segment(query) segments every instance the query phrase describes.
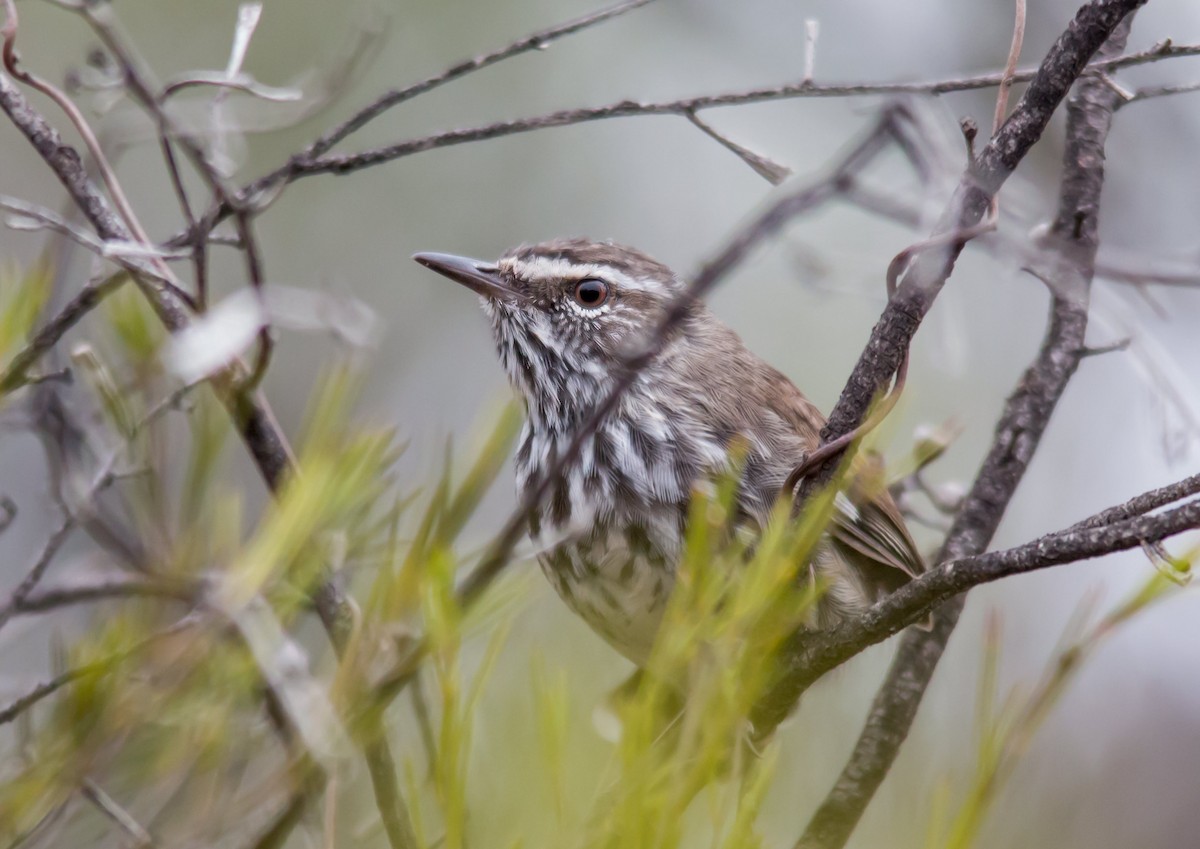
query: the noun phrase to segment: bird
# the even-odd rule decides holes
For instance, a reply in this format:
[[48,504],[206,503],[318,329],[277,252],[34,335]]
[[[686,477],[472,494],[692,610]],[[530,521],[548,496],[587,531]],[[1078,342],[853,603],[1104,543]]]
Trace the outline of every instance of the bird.
[[[735,505],[739,515],[765,528],[790,473],[819,445],[824,416],[786,376],[759,357],[699,299],[689,299],[684,315],[564,470],[528,519],[541,568],[563,601],[614,648],[642,669],[647,665],[682,555],[691,501],[698,485],[733,469],[734,444],[742,445]],[[569,446],[576,432],[616,384],[631,351],[644,344],[687,289],[684,281],[671,268],[639,250],[609,241],[569,238],[515,247],[493,262],[428,251],[412,255],[415,261],[477,293],[490,324],[498,358],[527,412],[513,460],[518,493],[525,498]],[[835,498],[834,516],[807,570],[827,584],[816,609],[816,625],[829,626],[859,613],[925,570],[923,560],[887,488],[862,482],[880,475],[872,462],[852,464],[849,482]]]

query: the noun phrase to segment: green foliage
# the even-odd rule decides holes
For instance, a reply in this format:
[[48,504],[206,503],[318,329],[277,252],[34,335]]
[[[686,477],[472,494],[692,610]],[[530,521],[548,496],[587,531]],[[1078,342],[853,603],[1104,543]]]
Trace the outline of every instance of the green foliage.
[[[1002,701],[997,698],[1000,631],[999,620],[994,617],[989,621],[978,705],[976,765],[965,798],[953,816],[940,809],[931,823],[927,845],[932,849],[967,849],[974,844],[998,795],[1031,745],[1034,737],[1058,703],[1085,662],[1114,631],[1189,580],[1196,557],[1194,553],[1182,558],[1162,558],[1159,570],[1089,629],[1083,632],[1078,621],[1064,635],[1061,646],[1039,680],[1028,693],[1013,690]],[[1084,619],[1082,610],[1077,619]]]
[[50,268],[44,264],[39,264],[23,274],[11,267],[0,269],[0,370],[7,366],[14,354],[30,340],[43,307],[51,291],[52,276]]
[[[151,462],[172,424],[154,380],[118,391],[108,365],[90,349],[80,358],[109,433],[106,443],[121,446],[114,457],[148,462],[131,480],[119,475],[107,485],[121,487],[134,512],[161,514],[161,506],[144,503],[158,492],[179,504],[177,525],[157,526],[153,581],[192,581],[194,608],[155,600],[121,602],[115,614],[97,618],[89,632],[68,650],[65,665],[72,678],[33,725],[21,748],[22,762],[8,761],[0,777],[0,836],[11,839],[66,802],[84,777],[102,775],[118,785],[145,788],[176,782],[182,795],[197,794],[200,806],[230,805],[231,816],[244,816],[293,782],[287,772],[263,777],[253,805],[231,798],[241,772],[259,773],[273,759],[270,723],[264,723],[263,689],[277,672],[246,631],[246,615],[238,612],[263,596],[272,603],[257,608],[289,630],[307,607],[312,584],[331,564],[356,570],[378,545],[383,497],[393,489],[389,474],[397,454],[390,429],[349,424],[358,378],[343,370],[331,374],[316,393],[300,460],[305,470],[256,516],[245,512],[246,499],[219,475],[218,460],[230,425],[205,388],[197,388],[190,410],[186,474],[174,477],[168,465]],[[276,718],[303,729],[308,717],[298,714]],[[185,805],[189,824],[205,818]]]
[[49,293],[52,277],[50,268],[43,263],[22,274],[11,267],[0,271],[0,360],[6,361],[17,348],[27,342]]
[[[760,845],[753,824],[772,770],[773,755],[754,751],[749,714],[773,678],[772,658],[785,639],[807,621],[817,590],[795,577],[821,536],[819,520],[792,521],[790,504],[782,503],[760,536],[737,526],[734,508],[735,477],[720,481],[715,493],[698,492],[693,502],[685,554],[645,680],[621,711],[623,732],[617,750],[617,779],[588,831],[587,846],[662,847],[685,845],[684,817],[697,794],[711,786],[710,823],[718,846],[740,849]],[[821,513],[827,499],[819,499],[813,514]]]
[[[150,306],[134,285],[123,285],[107,296],[102,303],[101,310],[109,333],[122,355],[132,364],[137,365],[156,363],[155,357],[166,338],[166,332]],[[115,274],[127,276],[127,272],[119,271]]]

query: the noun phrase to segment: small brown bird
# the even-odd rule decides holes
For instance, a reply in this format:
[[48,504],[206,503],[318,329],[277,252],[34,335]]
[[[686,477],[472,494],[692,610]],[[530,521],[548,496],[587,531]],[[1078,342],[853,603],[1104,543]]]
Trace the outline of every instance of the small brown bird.
[[[673,583],[694,485],[730,469],[730,442],[740,437],[746,449],[737,501],[739,512],[763,527],[790,472],[817,446],[824,417],[785,376],[749,351],[738,336],[697,301],[663,346],[590,439],[529,524],[543,570],[565,602],[614,647],[641,667],[646,663]],[[491,322],[501,363],[524,401],[527,415],[515,460],[517,487],[524,493],[569,445],[577,427],[608,393],[631,346],[652,332],[685,286],[668,267],[637,250],[607,242],[572,239],[518,247],[492,263],[437,253],[416,253],[415,261],[476,291]],[[887,490],[851,482],[836,502],[836,515],[812,566],[830,584],[817,609],[822,625],[861,611],[923,570],[923,562]]]

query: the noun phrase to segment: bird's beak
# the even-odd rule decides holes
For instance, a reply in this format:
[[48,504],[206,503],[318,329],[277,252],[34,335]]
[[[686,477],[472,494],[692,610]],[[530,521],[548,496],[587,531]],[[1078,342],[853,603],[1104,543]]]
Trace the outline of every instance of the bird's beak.
[[493,263],[447,254],[428,252],[421,252],[411,256],[416,262],[467,287],[482,297],[497,300],[517,301],[525,299],[523,295],[512,288],[504,281],[497,266]]

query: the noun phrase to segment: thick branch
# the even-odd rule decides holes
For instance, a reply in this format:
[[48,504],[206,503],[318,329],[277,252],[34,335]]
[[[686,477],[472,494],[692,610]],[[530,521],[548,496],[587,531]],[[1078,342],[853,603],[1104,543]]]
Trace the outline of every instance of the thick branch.
[[[887,638],[920,619],[932,608],[978,585],[1014,575],[1093,558],[1158,542],[1200,528],[1200,499],[1163,512],[1093,525],[1095,517],[1065,529],[1051,533],[1010,549],[967,556],[944,562],[879,602],[862,616],[818,637],[819,645],[837,659],[835,665],[842,662],[846,644],[873,644]],[[1112,510],[1124,510],[1145,496],[1141,496]]]
[[[966,172],[934,232],[935,239],[971,229],[981,221],[993,197],[1045,129],[1054,111],[1093,55],[1123,17],[1146,0],[1096,0],[1082,7],[1047,55],[1016,108]],[[920,253],[900,282],[899,288],[877,325],[821,435],[826,442],[854,429],[895,372],[926,312],[949,276],[964,243],[955,241],[944,250],[928,250]],[[833,472],[833,464],[826,464],[825,475],[814,475],[814,484],[824,483]]]
[[[924,584],[913,592],[930,591],[932,604],[964,591],[977,582],[1064,560],[1027,558],[1004,563],[1013,570],[1005,573],[999,561],[989,564],[947,563],[985,550],[1044,433],[1053,410],[1077,367],[1084,344],[1089,296],[1097,246],[1098,207],[1103,179],[1104,146],[1118,95],[1097,78],[1081,82],[1068,109],[1068,139],[1059,207],[1048,252],[1054,254],[1061,275],[1052,285],[1053,301],[1050,325],[1039,353],[1006,405],[993,444],[939,555],[944,564],[912,584]],[[961,611],[963,600],[960,596],[938,613],[930,632],[912,631],[904,638],[849,761],[797,844],[805,849],[843,847],[899,751]],[[1076,43],[1099,46],[1109,35],[1106,52],[1120,52],[1129,33],[1129,23],[1116,27],[1141,3],[1131,2],[1099,10],[1100,2],[1083,8],[1054,50]],[[802,649],[797,695],[834,659],[849,649],[854,637],[828,634]],[[1059,101],[1031,88],[1021,102],[1030,106],[1026,115],[1019,106],[1002,129],[1030,127],[1028,115],[1047,115]],[[974,175],[984,187],[990,175],[981,167],[992,161],[995,174],[1011,169],[1011,147],[992,141],[977,162]],[[1050,64],[1048,56],[1046,82],[1056,83],[1081,65],[1067,61]],[[1075,560],[1099,553],[1066,535]],[[1190,504],[1172,519],[1200,520],[1200,505]],[[1109,526],[1104,540],[1120,548],[1118,526]],[[962,583],[955,590],[937,591],[937,583]],[[1120,529],[1134,534],[1150,532],[1142,525]],[[1034,544],[1035,549],[1062,553],[1062,549]],[[1130,522],[1169,522],[1164,516]],[[851,631],[861,623],[846,623]],[[909,276],[919,272],[920,260]],[[874,608],[862,620],[873,618]]]

